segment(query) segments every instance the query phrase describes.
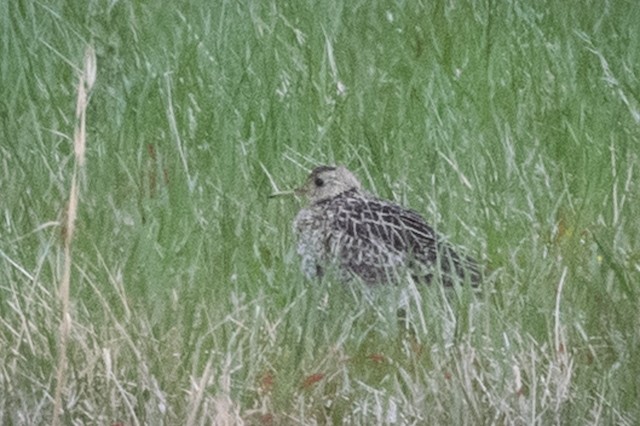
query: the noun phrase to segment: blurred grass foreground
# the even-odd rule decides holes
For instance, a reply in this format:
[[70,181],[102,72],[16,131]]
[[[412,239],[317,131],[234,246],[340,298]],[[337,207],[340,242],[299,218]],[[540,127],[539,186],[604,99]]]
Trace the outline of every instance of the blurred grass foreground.
[[[636,424],[640,414],[640,42],[638,2],[493,1],[365,2],[194,1],[190,2],[66,1],[0,1],[0,425],[73,424],[132,425],[157,424]],[[271,190],[299,185],[310,168],[320,164],[344,164],[358,174],[369,191],[415,209],[453,242],[482,263],[488,273],[481,294],[430,287],[378,288],[306,280],[300,270],[290,226],[300,201],[266,199]],[[405,299],[409,330],[398,321],[396,307]]]

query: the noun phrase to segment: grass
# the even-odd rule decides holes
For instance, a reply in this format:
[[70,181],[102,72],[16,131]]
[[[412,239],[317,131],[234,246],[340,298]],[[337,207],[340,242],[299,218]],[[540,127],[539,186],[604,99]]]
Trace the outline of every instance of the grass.
[[[0,2],[0,74],[3,89],[0,117],[0,421],[4,424],[265,424],[633,424],[640,415],[640,244],[638,154],[640,120],[638,6],[632,2],[593,2],[579,7],[555,0],[534,3],[514,2],[291,2],[192,2],[170,6],[163,2]],[[370,190],[421,211],[431,223],[481,261],[489,273],[481,295],[420,288],[366,290],[330,282],[308,282],[299,271],[290,223],[299,205],[295,200],[268,201],[272,178],[282,189],[299,184],[311,166],[341,162],[355,171]],[[88,45],[96,51],[97,73],[86,111],[86,156],[70,257],[65,257],[63,221],[74,173],[74,133],[78,81]],[[66,259],[71,259],[68,340],[60,347],[64,295],[59,293]],[[411,332],[399,324],[395,309],[399,297],[408,297]],[[55,420],[55,387],[61,387],[62,412]]]

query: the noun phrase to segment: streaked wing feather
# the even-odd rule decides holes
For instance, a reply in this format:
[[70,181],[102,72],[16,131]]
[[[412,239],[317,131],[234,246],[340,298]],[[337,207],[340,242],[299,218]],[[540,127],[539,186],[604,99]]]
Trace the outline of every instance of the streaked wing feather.
[[390,250],[406,253],[420,254],[437,247],[438,243],[438,237],[434,230],[415,212],[375,198],[369,199],[358,197],[345,197],[340,203],[335,218],[334,225],[342,231],[355,238],[372,240]]
[[407,259],[413,258],[420,263],[429,267],[438,262],[445,275],[445,284],[452,284],[446,274],[455,275],[461,278],[468,276],[472,283],[479,283],[480,276],[476,263],[471,258],[459,254],[429,226],[418,213],[389,202],[375,198],[366,198],[354,192],[334,199],[332,202],[335,213],[333,224],[337,235],[342,235],[352,242],[357,241],[368,246],[368,250],[377,251],[381,257],[386,253],[401,256]]

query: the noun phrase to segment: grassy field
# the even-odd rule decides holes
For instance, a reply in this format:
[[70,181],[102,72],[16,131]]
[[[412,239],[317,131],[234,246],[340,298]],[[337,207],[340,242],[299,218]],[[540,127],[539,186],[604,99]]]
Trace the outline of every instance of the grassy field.
[[[0,1],[0,425],[77,424],[124,425],[233,424],[637,424],[640,411],[640,3],[632,1],[437,1],[431,2],[335,1],[145,1]],[[290,223],[302,201],[267,199],[272,189],[299,186],[309,169],[320,164],[345,164],[360,176],[366,189],[420,211],[435,227],[481,262],[487,272],[481,295],[462,290],[446,294],[438,287],[367,290],[334,282],[308,282],[300,272]],[[86,109],[85,165],[73,149],[82,120],[76,114],[80,78],[87,54],[97,62]],[[399,324],[395,308],[403,290],[408,290],[410,332]],[[79,191],[75,229],[70,226],[72,187]]]

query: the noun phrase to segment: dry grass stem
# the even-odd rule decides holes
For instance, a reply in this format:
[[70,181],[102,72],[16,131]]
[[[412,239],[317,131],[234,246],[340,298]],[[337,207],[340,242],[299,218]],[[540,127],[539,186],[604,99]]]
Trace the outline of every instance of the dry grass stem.
[[78,176],[84,165],[86,141],[85,117],[88,100],[88,95],[95,80],[96,72],[96,57],[92,47],[88,47],[85,52],[84,70],[79,79],[76,112],[76,126],[74,134],[74,141],[75,163],[68,202],[63,223],[63,254],[64,258],[63,271],[59,288],[59,297],[61,310],[59,332],[58,349],[58,361],[56,371],[56,385],[54,397],[53,419],[52,424],[57,426],[60,422],[60,416],[62,412],[62,399],[66,381],[67,359],[67,353],[68,341],[72,324],[72,319],[70,309],[70,290],[72,255],[71,254],[73,237],[79,199],[79,191]]

